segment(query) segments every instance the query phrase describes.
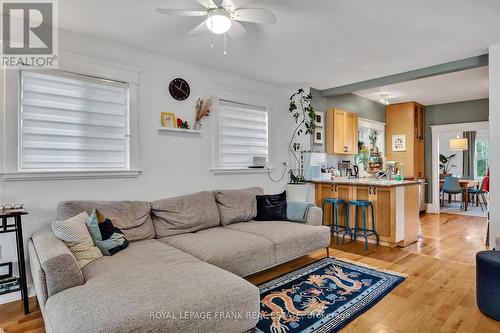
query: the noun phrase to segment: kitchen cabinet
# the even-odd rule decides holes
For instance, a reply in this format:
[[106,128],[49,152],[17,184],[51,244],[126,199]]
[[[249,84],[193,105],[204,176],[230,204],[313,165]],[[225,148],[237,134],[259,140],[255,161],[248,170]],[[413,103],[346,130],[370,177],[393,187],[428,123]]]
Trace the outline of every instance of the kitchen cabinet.
[[329,109],[326,113],[326,152],[333,154],[353,155],[357,153],[358,123],[358,118],[356,114],[337,109]]
[[[386,159],[405,164],[403,172],[405,178],[425,178],[425,154],[424,150],[425,145],[424,141],[425,131],[425,107],[415,102],[402,103],[387,105],[386,110]],[[392,151],[392,135],[404,135],[406,142],[406,151]]]

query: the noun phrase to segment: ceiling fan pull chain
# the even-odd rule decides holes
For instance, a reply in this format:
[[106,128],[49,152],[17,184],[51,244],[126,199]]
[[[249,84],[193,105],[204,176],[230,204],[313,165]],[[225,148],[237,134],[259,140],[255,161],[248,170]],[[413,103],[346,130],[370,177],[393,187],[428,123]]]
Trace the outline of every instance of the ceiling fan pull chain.
[[214,41],[213,34],[214,36],[213,29],[213,20],[210,21],[211,27],[211,42],[210,47],[213,48],[214,46]]
[[224,33],[224,55],[227,55],[227,33]]

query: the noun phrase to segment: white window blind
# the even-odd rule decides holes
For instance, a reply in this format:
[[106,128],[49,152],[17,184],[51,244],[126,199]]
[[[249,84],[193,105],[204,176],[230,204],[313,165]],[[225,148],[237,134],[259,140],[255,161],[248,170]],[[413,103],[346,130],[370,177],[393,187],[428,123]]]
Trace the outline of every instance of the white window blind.
[[221,100],[219,112],[219,167],[226,168],[234,168],[251,166],[253,156],[262,156],[268,159],[268,116],[267,109],[260,107],[242,104]]
[[63,72],[21,71],[21,81],[20,151],[19,168],[23,171],[37,170],[46,171],[83,171],[106,170],[127,170],[129,166],[129,113],[128,84]]

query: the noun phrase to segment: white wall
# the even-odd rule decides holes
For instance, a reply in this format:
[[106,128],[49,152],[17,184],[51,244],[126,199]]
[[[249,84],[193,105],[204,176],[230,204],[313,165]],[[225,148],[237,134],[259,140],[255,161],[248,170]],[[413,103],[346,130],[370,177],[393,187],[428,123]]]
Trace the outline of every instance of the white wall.
[[495,237],[500,235],[500,204],[500,178],[500,145],[498,144],[500,141],[500,43],[489,48],[489,95],[490,129],[489,131],[490,137],[490,168],[491,177],[490,186],[490,238],[492,246],[494,247]]
[[[263,186],[266,192],[275,192],[283,190],[287,177],[279,184],[272,183],[265,174],[229,175],[213,175],[209,170],[211,166],[211,146],[213,130],[208,122],[204,123],[202,136],[171,135],[159,134],[157,129],[160,125],[160,112],[165,111],[173,112],[193,124],[195,103],[197,98],[206,96],[211,85],[216,84],[244,92],[270,96],[274,103],[270,114],[270,163],[279,170],[272,172],[276,179],[280,175],[282,162],[289,158],[286,151],[289,125],[288,100],[290,90],[274,86],[228,73],[211,70],[158,55],[105,41],[100,41],[81,35],[60,31],[60,50],[112,62],[141,68],[139,94],[139,165],[143,172],[138,178],[124,179],[26,181],[0,182],[0,202],[24,203],[30,214],[23,218],[24,237],[25,241],[35,231],[47,228],[56,215],[56,206],[61,200],[93,199],[119,200],[124,199],[153,200],[203,190],[222,188],[240,188],[250,186]],[[187,101],[177,102],[168,94],[168,83],[175,77],[184,77],[191,84],[191,95]],[[10,261],[15,259],[15,242],[12,235],[2,235],[0,239],[1,251],[1,261]],[[5,110],[2,103],[2,113],[17,112],[16,109]],[[222,56],[220,50],[214,50],[214,56]],[[1,133],[1,140],[4,141],[4,133]]]
[[456,165],[456,167],[452,167],[449,172],[453,174],[454,177],[459,177],[463,175],[463,152],[459,151],[451,151],[449,148],[449,140],[457,137],[457,135],[462,137],[462,132],[446,132],[444,133],[440,133],[439,140],[439,153],[449,157],[452,153],[457,155],[453,158],[451,165],[452,164]]

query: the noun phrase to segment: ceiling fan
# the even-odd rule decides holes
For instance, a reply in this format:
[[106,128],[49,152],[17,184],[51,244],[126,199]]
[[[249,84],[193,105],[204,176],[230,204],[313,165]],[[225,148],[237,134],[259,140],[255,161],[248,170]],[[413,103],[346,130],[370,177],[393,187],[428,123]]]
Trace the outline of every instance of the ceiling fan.
[[[217,35],[224,34],[224,54],[227,54],[227,33],[233,40],[244,35],[246,31],[243,25],[238,21],[262,24],[274,24],[277,20],[273,12],[268,9],[262,8],[240,8],[252,0],[195,0],[205,8],[204,10],[191,10],[175,9],[157,8],[156,11],[162,14],[177,16],[184,16],[199,17],[204,20],[193,29],[186,34],[186,36],[193,36],[208,31]],[[213,38],[211,45],[213,48]]]

